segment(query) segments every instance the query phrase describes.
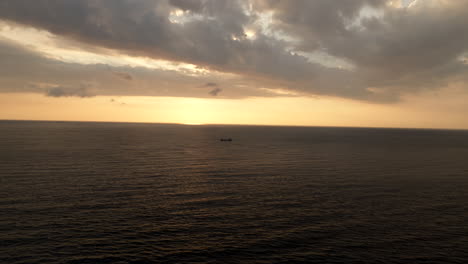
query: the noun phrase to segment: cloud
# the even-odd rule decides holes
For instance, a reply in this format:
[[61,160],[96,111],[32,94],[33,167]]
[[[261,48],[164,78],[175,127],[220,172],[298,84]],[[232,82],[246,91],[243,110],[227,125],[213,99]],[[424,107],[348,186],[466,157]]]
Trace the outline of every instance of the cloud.
[[215,87],[219,86],[215,83],[213,82],[209,82],[204,85],[206,87]]
[[217,96],[222,90],[221,88],[217,87],[216,87],[210,91],[209,94],[213,96]]
[[132,74],[131,76],[130,74],[123,72],[114,72],[114,74],[120,78],[122,78],[122,79],[130,81],[133,80]]
[[119,104],[117,105],[125,106],[126,104],[126,103],[119,100],[117,100],[113,98],[112,97],[109,101],[112,103]]
[[[223,86],[232,86],[222,95],[236,97],[257,95],[270,96],[264,92],[269,89],[288,90],[304,95],[326,95],[378,102],[389,102],[398,100],[402,95],[444,87],[453,82],[463,80],[467,73],[467,66],[460,57],[468,52],[468,0],[441,1],[437,0],[417,0],[408,5],[392,5],[390,0],[334,0],[320,1],[298,0],[294,1],[278,0],[172,0],[150,1],[107,0],[99,1],[87,0],[77,1],[73,0],[51,1],[4,0],[0,2],[0,19],[12,24],[19,24],[49,31],[55,35],[85,44],[83,48],[88,46],[109,49],[122,54],[194,64],[210,71],[235,75],[229,82],[223,81]],[[166,93],[184,96],[204,96],[192,88],[194,83],[210,83],[204,79],[215,80],[211,76],[194,78],[161,71],[154,78],[147,70],[124,68],[114,70],[114,76],[127,80],[133,80],[136,75],[148,81],[145,87],[125,87],[115,81],[109,81],[108,74],[103,73],[94,89],[100,94],[121,94],[128,93],[152,95],[160,95]],[[73,68],[91,77],[90,71],[77,65],[68,64],[64,71],[72,75]],[[159,87],[168,81],[180,88],[148,87],[151,79]],[[6,54],[0,51],[0,56],[18,57],[23,54]],[[105,79],[112,88],[104,88],[102,83]],[[95,65],[88,68],[104,72]],[[243,90],[243,84],[248,84],[251,89]],[[219,93],[214,87],[210,93],[215,95]],[[49,65],[47,70],[60,71]]]
[[208,93],[213,96],[217,96],[222,90],[217,83],[213,82],[209,82],[205,83],[202,87],[205,87],[212,88]]
[[[54,95],[97,96],[158,96],[207,98],[212,96],[205,90],[192,84],[197,83],[212,83],[226,82],[225,86],[229,88],[223,96],[227,98],[241,98],[249,96],[275,96],[277,95],[255,88],[262,84],[246,79],[240,76],[213,73],[209,75],[188,75],[183,71],[152,69],[141,67],[114,66],[101,64],[84,64],[64,62],[49,58],[29,47],[23,47],[14,42],[0,38],[0,93],[13,93],[17,92],[28,93],[37,93]],[[126,73],[132,77],[134,81],[122,82],[120,77],[116,78],[116,73]]]
[[77,84],[79,85],[62,85],[51,83],[37,83],[31,82],[33,83],[28,83],[26,87],[27,87],[26,91],[43,91],[47,97],[79,97],[84,98],[96,96],[91,92],[92,84],[82,83]]
[[221,89],[217,83],[213,82],[208,82],[201,86],[203,88],[211,88],[211,90],[207,93],[210,94],[212,96],[217,96],[221,91],[222,93],[223,89]]
[[274,27],[278,30],[286,32],[293,38],[300,39],[297,47],[300,51],[307,52],[324,49],[330,55],[346,60],[356,67],[352,74],[362,82],[357,86],[388,88],[405,91],[409,91],[433,86],[438,87],[445,85],[448,78],[466,73],[466,68],[457,58],[468,50],[468,10],[465,8],[468,4],[467,0],[439,1],[435,0],[415,1],[407,8],[393,8],[388,6],[390,1],[367,1],[361,0],[333,1],[258,1],[263,9],[273,12]]
[[82,98],[90,97],[94,96],[90,94],[85,87],[74,88],[70,87],[52,87],[54,88],[50,88],[47,92],[46,95],[50,97],[80,97]]

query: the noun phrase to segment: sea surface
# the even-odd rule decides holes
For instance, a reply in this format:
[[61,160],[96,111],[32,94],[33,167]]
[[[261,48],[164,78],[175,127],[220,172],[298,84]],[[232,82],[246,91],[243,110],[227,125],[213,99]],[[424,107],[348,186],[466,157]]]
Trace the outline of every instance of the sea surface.
[[[353,128],[321,128],[249,126],[196,126],[152,124],[0,121],[0,263],[14,264],[19,263],[468,263],[468,131]],[[233,142],[221,142],[219,138],[232,138]]]

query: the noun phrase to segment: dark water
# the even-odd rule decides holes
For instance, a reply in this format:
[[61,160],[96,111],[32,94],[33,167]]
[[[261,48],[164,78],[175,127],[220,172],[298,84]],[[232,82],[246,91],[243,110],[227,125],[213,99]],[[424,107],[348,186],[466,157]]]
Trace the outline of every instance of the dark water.
[[[311,128],[220,126],[190,126],[139,124],[35,122],[4,122],[0,126],[0,263],[307,263],[467,263],[468,257],[468,131],[376,129]],[[219,142],[220,137],[232,137],[234,142]]]

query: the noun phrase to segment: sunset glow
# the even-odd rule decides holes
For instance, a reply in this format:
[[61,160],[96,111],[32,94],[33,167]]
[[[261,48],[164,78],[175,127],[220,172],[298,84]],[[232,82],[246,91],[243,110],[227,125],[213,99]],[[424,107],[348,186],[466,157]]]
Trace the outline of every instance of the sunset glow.
[[[349,6],[355,11],[335,25],[340,29],[322,29],[305,13],[294,14],[303,17],[303,23],[286,19],[293,8],[260,1],[239,1],[237,7],[220,7],[216,14],[179,6],[169,1],[156,4],[153,15],[165,20],[168,44],[150,36],[151,28],[157,25],[157,20],[149,22],[152,26],[141,24],[140,18],[129,13],[127,19],[135,21],[136,29],[127,32],[112,26],[119,21],[102,13],[101,21],[95,25],[102,30],[102,38],[97,38],[78,28],[52,26],[46,22],[51,18],[44,14],[36,21],[22,20],[20,16],[12,17],[5,13],[9,8],[21,8],[13,5],[3,6],[0,16],[1,73],[0,78],[0,97],[3,103],[0,119],[12,119],[149,122],[200,124],[256,124],[312,126],[371,126],[468,128],[463,114],[467,109],[463,100],[468,97],[466,90],[466,46],[463,41],[452,50],[448,48],[432,59],[426,56],[437,53],[437,31],[427,35],[423,30],[403,26],[411,19],[425,27],[432,16],[422,15],[423,11],[436,14],[432,19],[441,26],[441,33],[457,28],[454,21],[445,20],[443,16],[452,17],[463,11],[456,9],[457,1],[386,1],[382,4]],[[252,16],[250,21],[239,21],[238,32],[211,21],[227,19],[223,12],[235,12],[240,16]],[[394,38],[399,47],[391,47],[380,41],[381,36],[369,23],[380,23],[381,30],[388,30],[386,38]],[[339,30],[348,32],[356,43],[349,41],[348,46],[342,46],[327,34],[337,34]],[[206,38],[199,39],[189,30],[206,30],[216,24],[221,31],[208,33],[213,41],[205,43]],[[423,43],[435,43],[427,52],[410,41],[420,41],[406,36],[419,35],[419,39],[430,38]],[[367,44],[363,31],[377,41],[366,49],[354,51],[360,41]],[[116,42],[117,33],[122,38],[132,35],[134,40]],[[134,12],[145,12],[138,6],[128,5],[129,9],[135,8]],[[392,32],[382,23],[394,23]],[[392,19],[397,16],[405,16],[408,21]],[[135,30],[147,32],[140,35],[133,35]],[[95,4],[96,11],[105,7]],[[217,42],[219,46],[207,47]],[[317,3],[310,2],[310,9]]]

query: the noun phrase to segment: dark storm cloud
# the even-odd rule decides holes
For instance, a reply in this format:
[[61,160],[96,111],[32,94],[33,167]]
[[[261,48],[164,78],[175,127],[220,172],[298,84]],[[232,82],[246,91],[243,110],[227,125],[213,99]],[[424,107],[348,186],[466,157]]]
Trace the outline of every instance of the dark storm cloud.
[[[330,95],[364,100],[383,101],[397,100],[402,93],[413,92],[421,89],[442,87],[466,75],[466,65],[459,57],[468,51],[468,0],[439,1],[435,0],[413,1],[411,8],[394,8],[385,0],[298,0],[294,1],[270,0],[168,0],[156,1],[104,0],[100,1],[86,0],[79,1],[71,0],[5,0],[0,3],[0,19],[47,30],[55,34],[91,45],[114,49],[127,54],[192,63],[201,67],[238,74],[261,87],[289,89],[303,93]],[[320,51],[336,59],[336,67],[325,66],[304,55]],[[272,14],[270,23],[266,26],[261,16],[268,13]],[[257,32],[254,38],[247,37],[247,28],[255,28]],[[340,60],[350,64],[351,68],[339,68]],[[176,10],[183,12],[184,16],[177,16]]]

